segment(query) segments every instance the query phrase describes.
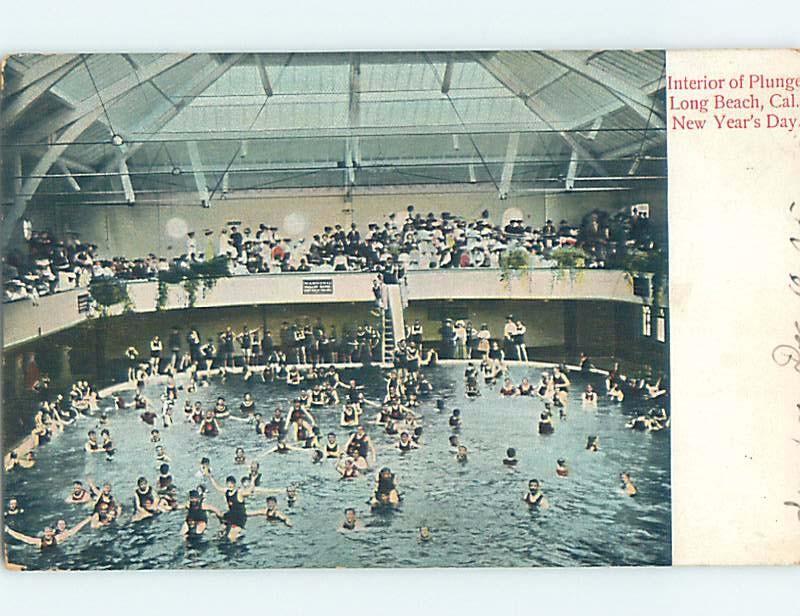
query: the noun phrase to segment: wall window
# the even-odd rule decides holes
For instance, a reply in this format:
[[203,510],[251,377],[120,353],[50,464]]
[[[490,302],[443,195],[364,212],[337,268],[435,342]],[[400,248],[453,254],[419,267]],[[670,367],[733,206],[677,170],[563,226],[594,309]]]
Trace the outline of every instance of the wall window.
[[652,335],[651,308],[650,306],[642,306],[642,335],[648,337]]
[[659,308],[657,318],[657,327],[656,334],[658,342],[666,342],[666,317],[664,308]]

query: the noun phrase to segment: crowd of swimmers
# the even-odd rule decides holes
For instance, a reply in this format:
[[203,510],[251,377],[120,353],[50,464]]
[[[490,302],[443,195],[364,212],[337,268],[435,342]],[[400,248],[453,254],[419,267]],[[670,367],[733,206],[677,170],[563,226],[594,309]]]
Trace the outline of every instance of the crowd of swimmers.
[[[214,371],[222,380],[233,377],[234,371],[193,370],[180,382],[171,370],[157,381],[164,386],[157,402],[147,398],[145,387],[159,372],[138,368],[134,371],[135,391],[130,401],[118,393],[102,399],[89,384],[81,380],[71,388],[67,401],[61,396],[51,397],[47,380],[36,383],[41,399],[26,452],[17,448],[5,458],[6,471],[29,468],[36,463],[34,451],[74,424],[90,425],[84,447],[85,455],[113,459],[117,451],[111,433],[111,417],[118,412],[137,412],[153,446],[159,471],[153,483],[145,475],[138,478],[129,499],[116,495],[109,482],[96,484],[91,478],[75,480],[64,501],[87,513],[71,528],[63,520],[34,537],[18,531],[15,523],[25,504],[11,498],[5,516],[8,536],[44,550],[60,545],[88,526],[96,530],[124,522],[133,523],[178,511],[184,517],[179,532],[188,539],[204,535],[212,519],[218,521],[219,535],[234,543],[242,536],[249,518],[256,517],[289,527],[294,523],[279,507],[279,496],[292,508],[298,497],[297,485],[264,486],[260,463],[266,456],[306,452],[311,464],[331,463],[342,481],[352,481],[365,475],[374,477],[368,500],[371,510],[382,511],[400,507],[404,498],[394,471],[377,462],[387,452],[371,439],[379,432],[390,438],[391,449],[407,455],[422,447],[437,447],[424,441],[422,407],[445,412],[445,399],[432,400],[435,389],[422,370],[423,362],[418,356],[411,363],[399,357],[395,368],[385,372],[385,389],[378,399],[368,399],[364,384],[343,376],[335,366],[286,367],[280,371],[263,371],[263,381],[285,386],[294,396],[287,408],[263,409],[251,392],[246,393],[237,408],[230,408],[222,395],[209,407],[191,399],[197,388],[208,384]],[[537,384],[524,377],[518,384],[512,381],[502,356],[486,353],[480,362],[467,362],[464,374],[465,396],[473,401],[485,394],[506,397],[527,396],[542,406],[535,429],[541,435],[553,434],[559,421],[566,421],[572,383],[566,365],[546,370]],[[175,485],[170,465],[172,461],[161,440],[161,431],[189,428],[200,438],[213,438],[239,424],[264,441],[259,453],[249,460],[240,446],[233,453],[233,464],[247,471],[220,479],[213,472],[210,458],[201,458],[196,475],[197,485],[183,492]],[[605,392],[601,394],[588,384],[580,395],[581,405],[592,407],[602,394],[616,403],[634,397],[651,402],[652,411],[627,423],[631,429],[654,431],[669,428],[668,393],[663,379],[629,379],[616,367],[605,378]],[[466,465],[470,456],[467,444],[461,442],[462,416],[459,408],[450,410],[448,449],[456,464]],[[533,511],[550,507],[541,479],[530,479],[521,499]],[[338,530],[348,533],[369,526],[359,519],[355,507],[347,507]],[[341,442],[335,430],[323,434],[318,417],[333,413],[348,434]],[[629,472],[620,473],[622,493],[633,496],[639,493]],[[509,447],[499,464],[516,472],[518,464],[516,448]],[[555,476],[563,479],[571,474],[566,459],[555,460]],[[598,435],[588,435],[585,449],[591,454],[601,449]],[[582,354],[577,370],[589,373],[592,369],[591,360]],[[420,527],[419,541],[431,541],[431,528]],[[237,372],[246,383],[254,374],[246,368]],[[220,495],[225,505],[217,507],[213,493]]]

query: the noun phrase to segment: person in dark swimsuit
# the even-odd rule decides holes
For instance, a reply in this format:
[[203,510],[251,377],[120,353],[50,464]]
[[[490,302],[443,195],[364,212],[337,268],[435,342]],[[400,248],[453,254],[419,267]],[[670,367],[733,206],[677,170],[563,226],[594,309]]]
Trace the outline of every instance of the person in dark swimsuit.
[[111,485],[106,482],[100,490],[90,482],[90,488],[95,497],[95,501],[91,524],[93,529],[107,526],[115,521],[120,515],[123,507],[116,502],[111,492]]
[[351,508],[344,509],[345,518],[339,528],[340,531],[347,531],[345,532],[361,530],[365,527],[362,522],[357,519],[355,509]]
[[360,474],[358,469],[355,464],[354,460],[350,457],[345,457],[342,462],[336,466],[337,470],[340,474],[342,480],[348,480],[357,478]]
[[214,437],[218,436],[220,431],[219,424],[215,416],[213,411],[207,411],[203,420],[200,424],[199,430],[199,434],[203,436]]
[[506,458],[504,458],[502,462],[504,466],[510,469],[516,469],[518,462],[516,455],[516,450],[513,448],[508,448],[506,452]]
[[227,537],[229,541],[236,542],[244,531],[247,519],[246,499],[254,494],[254,488],[250,483],[249,478],[241,483],[248,485],[237,488],[235,476],[227,476],[226,485],[222,487],[209,473],[208,478],[215,489],[224,495],[229,510],[220,517],[225,526],[222,535]]
[[407,452],[412,450],[418,448],[418,445],[412,440],[410,434],[405,431],[400,434],[398,442],[396,444],[397,449],[401,452]]
[[397,507],[401,499],[397,487],[395,476],[388,467],[384,467],[379,472],[377,476],[373,493],[370,504],[373,509],[384,507]]
[[73,488],[69,495],[65,500],[66,503],[71,504],[81,504],[89,502],[92,499],[91,494],[83,485],[81,481],[75,481],[73,484]]
[[369,457],[374,465],[377,458],[377,454],[373,445],[363,426],[359,425],[354,433],[350,437],[345,445],[345,449],[348,455],[353,457],[358,468],[363,469],[368,467],[368,459]]
[[41,536],[37,537],[32,537],[12,529],[6,525],[4,530],[9,536],[22,542],[36,547],[43,551],[50,551],[62,544],[75,535],[85,526],[90,523],[92,518],[91,516],[86,518],[70,529],[65,529],[60,532],[56,533],[56,529],[49,527],[45,528]]
[[549,503],[546,497],[541,491],[540,482],[538,479],[530,479],[528,486],[529,490],[522,499],[528,505],[531,510],[539,509],[543,510],[549,508]]
[[267,521],[274,523],[280,522],[284,524],[288,527],[292,526],[290,519],[282,512],[277,509],[277,499],[273,496],[268,496],[266,499],[266,508],[254,511],[248,514],[248,517],[264,516]]
[[186,516],[180,532],[185,538],[198,537],[203,535],[207,527],[208,519],[208,510],[220,517],[224,516],[221,512],[213,506],[205,504],[199,491],[192,489],[189,493],[189,499],[185,506],[186,512]]
[[540,418],[538,424],[538,430],[539,434],[545,435],[554,434],[554,428],[551,417],[548,413],[544,412],[540,414]]
[[339,458],[342,454],[339,448],[339,443],[338,445],[336,434],[330,431],[327,436],[327,441],[325,444],[325,458]]
[[137,521],[154,516],[160,512],[155,494],[152,486],[150,485],[145,477],[139,477],[137,481],[137,487],[134,489],[133,502],[135,513],[130,521]]

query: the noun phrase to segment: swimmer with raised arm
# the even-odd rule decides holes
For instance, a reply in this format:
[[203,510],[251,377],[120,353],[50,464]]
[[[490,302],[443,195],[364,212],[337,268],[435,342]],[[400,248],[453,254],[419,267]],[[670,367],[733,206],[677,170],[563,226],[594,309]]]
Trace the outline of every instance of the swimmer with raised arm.
[[53,549],[63,544],[78,533],[83,528],[92,521],[90,515],[71,528],[64,528],[60,533],[51,527],[45,527],[41,536],[37,537],[33,537],[22,533],[15,530],[6,525],[5,532],[10,536],[17,540],[37,548],[42,551]]
[[273,496],[268,496],[266,499],[266,508],[258,510],[248,513],[248,517],[264,516],[267,521],[275,523],[280,522],[289,527],[293,526],[290,520],[284,513],[277,509],[277,499]]
[[237,488],[236,478],[232,476],[227,477],[225,486],[220,485],[210,473],[207,476],[212,486],[225,497],[228,509],[220,518],[225,526],[222,533],[230,542],[236,542],[244,532],[247,519],[246,499],[254,494],[254,487],[250,483],[249,478],[242,478],[242,486]]

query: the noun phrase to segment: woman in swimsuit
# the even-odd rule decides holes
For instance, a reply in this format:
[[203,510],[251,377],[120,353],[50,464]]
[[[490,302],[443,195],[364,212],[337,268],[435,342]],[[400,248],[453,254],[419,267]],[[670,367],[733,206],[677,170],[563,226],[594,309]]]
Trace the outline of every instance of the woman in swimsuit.
[[225,497],[229,509],[220,517],[225,526],[223,533],[231,542],[236,542],[244,532],[247,519],[246,504],[246,499],[253,495],[255,487],[243,479],[241,488],[237,488],[236,479],[232,476],[226,477],[226,486],[222,486],[208,473],[209,479],[213,487]]

